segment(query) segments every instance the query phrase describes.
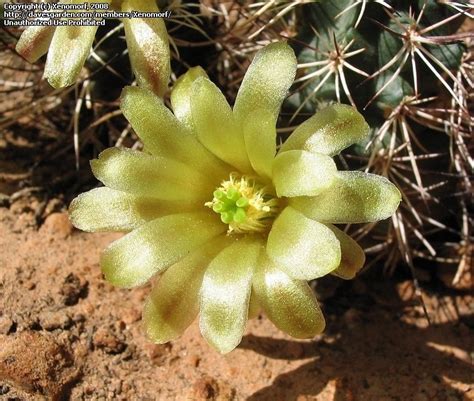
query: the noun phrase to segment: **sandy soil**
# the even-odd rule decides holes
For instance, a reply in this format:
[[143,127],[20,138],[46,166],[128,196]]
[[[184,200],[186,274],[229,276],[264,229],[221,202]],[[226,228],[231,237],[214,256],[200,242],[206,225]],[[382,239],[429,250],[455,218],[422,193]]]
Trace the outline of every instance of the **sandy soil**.
[[[311,341],[296,341],[282,334],[265,317],[260,316],[250,322],[241,346],[229,355],[221,356],[210,348],[201,337],[196,323],[177,341],[164,345],[151,345],[145,337],[141,325],[141,306],[149,288],[122,290],[114,288],[103,280],[98,264],[100,250],[118,235],[81,233],[72,228],[65,213],[49,213],[39,228],[35,200],[22,198],[10,204],[6,201],[0,209],[0,362],[0,400],[228,400],[409,401],[465,401],[474,399],[473,372],[470,362],[472,347],[472,315],[472,298],[458,294],[439,296],[424,294],[434,324],[429,327],[414,296],[411,282],[373,281],[364,278],[338,286],[330,284],[316,288],[323,297],[328,326],[325,334]],[[51,212],[62,203],[57,200],[48,202],[46,210]]]

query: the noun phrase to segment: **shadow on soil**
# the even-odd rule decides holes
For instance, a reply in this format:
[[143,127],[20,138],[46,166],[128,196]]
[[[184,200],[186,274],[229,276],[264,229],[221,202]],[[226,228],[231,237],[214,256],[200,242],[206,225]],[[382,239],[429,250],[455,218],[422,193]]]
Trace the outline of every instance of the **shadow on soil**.
[[[422,329],[402,322],[395,316],[391,318],[385,315],[380,318],[372,316],[364,317],[364,324],[336,329],[337,323],[329,324],[327,332],[340,333],[331,341],[295,342],[251,335],[245,337],[240,346],[271,358],[288,360],[307,359],[309,360],[295,370],[278,375],[270,385],[258,391],[248,398],[249,401],[280,400],[289,401],[297,400],[300,395],[315,396],[324,391],[330,381],[334,381],[335,387],[334,401],[363,400],[400,400],[456,399],[463,400],[463,392],[453,388],[446,379],[468,384],[472,382],[473,374],[472,368],[466,360],[466,352],[469,352],[469,329],[465,326],[450,324],[432,326]],[[445,352],[445,346],[457,351]],[[414,396],[424,393],[426,397],[419,398]]]

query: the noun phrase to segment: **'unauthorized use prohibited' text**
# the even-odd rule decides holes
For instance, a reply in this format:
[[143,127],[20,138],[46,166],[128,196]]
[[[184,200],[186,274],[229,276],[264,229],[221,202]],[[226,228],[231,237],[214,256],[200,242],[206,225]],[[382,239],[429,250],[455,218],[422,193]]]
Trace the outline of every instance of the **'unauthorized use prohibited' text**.
[[3,22],[4,26],[104,26],[107,19],[142,18],[169,18],[171,15],[171,11],[151,12],[136,10],[126,11],[119,11],[111,9],[108,3],[83,2],[85,3],[4,3]]

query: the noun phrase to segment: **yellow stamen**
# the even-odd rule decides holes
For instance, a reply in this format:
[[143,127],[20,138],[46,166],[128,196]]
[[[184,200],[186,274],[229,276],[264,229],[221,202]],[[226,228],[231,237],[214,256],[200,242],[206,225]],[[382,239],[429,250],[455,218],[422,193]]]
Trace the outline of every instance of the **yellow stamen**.
[[270,188],[259,183],[255,178],[246,176],[241,176],[236,173],[232,173],[228,180],[222,182],[220,187],[214,191],[212,201],[205,203],[205,206],[212,208],[215,212],[220,214],[222,222],[229,225],[228,233],[240,233],[263,232],[268,229],[277,213],[278,209],[278,200]]

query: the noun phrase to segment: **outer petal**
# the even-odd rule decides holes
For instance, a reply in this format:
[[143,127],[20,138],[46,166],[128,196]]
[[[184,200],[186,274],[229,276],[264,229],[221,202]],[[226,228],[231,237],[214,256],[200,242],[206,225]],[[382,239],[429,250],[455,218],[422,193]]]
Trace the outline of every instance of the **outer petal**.
[[227,235],[218,237],[204,245],[166,270],[159,279],[149,296],[145,305],[143,317],[146,330],[149,338],[156,343],[164,343],[180,336],[196,317],[199,310],[199,293],[205,269],[211,261],[231,240]]
[[271,162],[276,152],[276,124],[281,105],[295,77],[297,63],[295,55],[290,46],[283,42],[279,42],[268,45],[258,52],[246,73],[238,93],[234,107],[234,114],[244,129],[248,154],[253,168],[260,174],[269,177],[271,173]]
[[253,280],[253,288],[258,302],[269,319],[281,330],[296,338],[310,338],[323,331],[325,326],[325,321],[316,299],[308,284],[304,281],[292,279],[287,274],[280,270],[263,254]]
[[166,201],[130,194],[105,187],[100,187],[81,194],[72,201],[69,210],[69,214],[71,221],[75,227],[85,231],[93,232],[102,231],[130,231],[145,223],[158,217],[179,212],[189,211],[197,207],[192,203],[187,203],[183,201]]
[[92,170],[95,176],[107,186],[120,191],[166,200],[206,201],[214,188],[214,184],[202,175],[191,169],[184,164],[173,160],[149,155],[145,153],[125,148],[109,148],[102,152],[97,159],[91,161]]
[[234,349],[241,341],[248,315],[249,301],[251,290],[252,277],[262,245],[258,240],[251,238],[243,238],[222,251],[210,264],[204,276],[201,293],[201,303],[200,326],[203,335],[209,343],[221,353],[227,353]]
[[268,237],[267,250],[268,255],[278,267],[292,277],[298,279],[309,280],[324,276],[338,267],[341,259],[341,251],[339,242],[331,230],[322,224],[307,218],[291,207],[286,207],[274,222]]
[[401,200],[401,195],[398,189],[388,180],[382,176],[356,171],[344,171],[337,174],[333,186],[318,196],[295,198],[290,200],[291,205],[302,212],[308,217],[319,221],[338,224],[372,222],[388,218],[395,212]]
[[170,215],[156,219],[133,231],[110,245],[104,252],[101,259],[101,266],[107,280],[117,286],[127,288],[143,284],[155,274],[162,271],[188,254],[192,250],[225,231],[226,226],[221,223],[217,217],[207,212],[196,212]]
[[191,106],[194,125],[200,142],[208,149],[218,157],[243,172],[250,172],[251,168],[246,151],[243,134],[235,120],[230,107],[221,91],[208,79],[203,77],[198,77],[194,82],[191,89],[193,93],[191,100]]
[[360,113],[354,108],[350,106],[341,104],[334,104],[318,112],[299,126],[290,136],[281,147],[280,152],[296,149],[306,150],[310,152],[321,153],[332,156],[337,154],[342,150],[349,146],[366,138],[369,133],[369,127]]
[[29,62],[32,63],[36,62],[40,57],[47,53],[49,47],[55,31],[55,27],[44,26],[46,27],[38,26],[27,27],[21,35],[16,46],[16,51]]
[[333,225],[327,225],[334,233],[339,241],[341,246],[341,262],[337,269],[332,272],[332,274],[344,279],[353,279],[359,271],[364,266],[365,260],[365,255],[363,250],[355,240]]
[[[122,20],[125,30],[125,35],[131,63],[133,70],[139,85],[143,87],[151,90],[161,97],[167,90],[170,74],[170,52],[168,36],[163,18],[126,18]],[[128,12],[133,11],[154,12],[158,12],[159,10],[155,2],[147,0],[124,0],[122,4],[122,10]]]
[[190,134],[163,103],[161,99],[148,90],[135,87],[127,87],[122,91],[121,109],[143,142],[146,149],[154,155],[167,157],[181,161],[197,171],[203,171],[207,175],[214,178],[217,183],[228,175],[225,165],[208,151],[194,138]]
[[58,88],[69,86],[74,84],[90,52],[93,41],[97,30],[97,26],[60,26],[56,28],[48,53],[44,74],[51,86]]
[[276,219],[268,236],[267,251],[268,255],[276,265],[291,277],[303,280],[311,280],[325,275],[336,269],[341,260],[341,248],[337,239],[333,232],[323,224],[307,218],[297,211],[290,207],[286,207]]
[[292,197],[297,196],[313,196],[322,192],[330,187],[337,172],[337,167],[331,157],[321,154],[298,150],[294,150],[278,154],[273,163],[273,181],[278,196]]
[[194,126],[191,111],[191,98],[192,94],[191,87],[195,80],[200,77],[208,77],[206,73],[202,67],[197,66],[191,68],[177,80],[171,92],[171,103],[174,114],[182,124],[186,126],[190,131],[194,133]]
[[256,55],[246,73],[237,95],[234,107],[234,113],[239,121],[245,122],[249,113],[257,109],[261,109],[270,113],[275,124],[283,101],[287,94],[288,90],[293,82],[296,74],[297,61],[294,52],[289,45],[284,42],[278,42],[269,45],[260,50]]

